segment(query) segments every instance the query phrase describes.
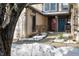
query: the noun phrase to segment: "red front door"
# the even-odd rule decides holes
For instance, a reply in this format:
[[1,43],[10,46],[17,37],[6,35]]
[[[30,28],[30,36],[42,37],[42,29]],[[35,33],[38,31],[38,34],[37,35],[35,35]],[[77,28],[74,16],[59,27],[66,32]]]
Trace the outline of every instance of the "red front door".
[[56,31],[57,25],[57,20],[54,18],[52,18],[51,23],[51,27],[52,31]]

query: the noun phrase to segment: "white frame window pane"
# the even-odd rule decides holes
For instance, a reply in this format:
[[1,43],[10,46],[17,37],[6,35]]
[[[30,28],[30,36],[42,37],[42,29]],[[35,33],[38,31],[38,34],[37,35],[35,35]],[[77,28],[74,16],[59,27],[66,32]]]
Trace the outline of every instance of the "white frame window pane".
[[57,3],[51,3],[50,6],[51,4],[50,10],[53,11],[57,11]]
[[44,5],[45,11],[49,11],[49,7],[50,9],[49,4],[50,3],[45,3],[45,7]]
[[46,3],[44,4],[43,5],[43,11],[46,12],[52,12],[57,11],[57,3]]
[[62,11],[68,11],[69,7],[68,3],[63,3],[61,4],[62,8]]

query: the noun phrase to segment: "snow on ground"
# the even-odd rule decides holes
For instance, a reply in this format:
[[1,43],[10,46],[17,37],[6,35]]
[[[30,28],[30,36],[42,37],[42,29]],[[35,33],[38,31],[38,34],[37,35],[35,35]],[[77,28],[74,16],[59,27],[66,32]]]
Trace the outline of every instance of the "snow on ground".
[[25,44],[12,44],[11,53],[12,56],[79,56],[79,48],[67,47],[61,47],[57,48],[53,46],[48,45],[39,43],[33,43],[29,44],[23,43]]
[[39,33],[42,35],[36,34],[38,35],[33,36],[33,39],[38,41],[43,39],[43,38],[47,36],[47,33]]

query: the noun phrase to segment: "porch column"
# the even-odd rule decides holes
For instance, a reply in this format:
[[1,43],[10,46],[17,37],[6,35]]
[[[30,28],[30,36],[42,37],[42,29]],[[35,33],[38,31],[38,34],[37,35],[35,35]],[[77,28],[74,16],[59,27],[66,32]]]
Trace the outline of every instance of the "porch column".
[[25,13],[25,37],[27,37],[27,27],[28,15],[27,16],[28,12],[28,8],[26,8]]
[[72,7],[71,12],[71,34],[74,40],[74,9]]
[[58,16],[55,16],[57,22],[57,26],[56,30],[58,33]]
[[77,32],[76,39],[78,43],[79,41],[79,3],[77,9],[78,7],[78,13],[77,18],[78,16],[78,23]]

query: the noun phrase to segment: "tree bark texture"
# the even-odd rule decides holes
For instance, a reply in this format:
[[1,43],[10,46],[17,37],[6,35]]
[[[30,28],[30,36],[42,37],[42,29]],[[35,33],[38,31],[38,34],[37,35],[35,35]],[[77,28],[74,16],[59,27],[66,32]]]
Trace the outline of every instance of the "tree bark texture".
[[16,24],[21,13],[21,12],[25,6],[27,4],[23,3],[24,4],[20,3],[18,3],[16,4],[12,3],[8,5],[10,8],[10,16],[9,14],[10,18],[8,18],[5,20],[10,19],[9,25],[8,23],[4,29],[2,26],[2,24],[4,20],[4,16],[6,12],[5,10],[6,10],[5,6],[6,8],[6,4],[0,4],[0,8],[1,6],[0,11],[0,55],[6,56],[10,56],[11,52],[11,46],[13,38],[13,36]]

